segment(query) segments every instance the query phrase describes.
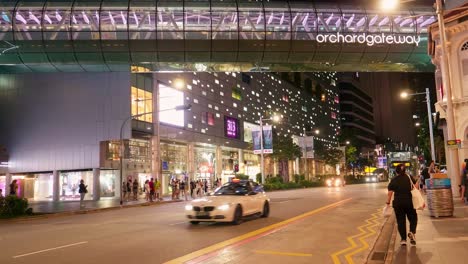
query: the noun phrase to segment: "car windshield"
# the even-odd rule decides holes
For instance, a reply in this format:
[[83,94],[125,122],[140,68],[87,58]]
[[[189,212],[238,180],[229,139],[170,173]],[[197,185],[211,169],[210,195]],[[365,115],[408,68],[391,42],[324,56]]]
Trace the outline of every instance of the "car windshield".
[[249,187],[244,183],[229,183],[222,186],[215,190],[214,195],[245,195],[249,193]]

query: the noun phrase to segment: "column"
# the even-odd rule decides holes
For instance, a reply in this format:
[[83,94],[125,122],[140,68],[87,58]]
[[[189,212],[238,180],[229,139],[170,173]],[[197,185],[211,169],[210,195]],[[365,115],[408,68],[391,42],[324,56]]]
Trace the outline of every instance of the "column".
[[294,164],[294,174],[300,174],[299,165],[299,158],[296,158]]
[[6,196],[10,194],[10,185],[12,181],[12,176],[10,172],[7,172],[6,174],[5,185],[4,196]]
[[193,143],[189,143],[187,146],[187,171],[189,178],[189,183],[191,180],[195,180],[195,154],[194,145]]
[[221,178],[222,174],[222,150],[221,146],[216,146],[216,151],[215,156],[216,154],[215,174],[216,179],[217,178]]
[[101,191],[100,184],[100,169],[98,168],[94,168],[93,171],[93,200],[96,201],[100,200],[100,189]]
[[246,174],[244,163],[244,153],[243,149],[239,149],[238,152],[238,159],[239,173],[244,174]]
[[152,90],[153,98],[153,111],[152,115],[154,128],[153,137],[151,138],[152,154],[152,177],[156,179],[160,182],[160,186],[161,186],[159,191],[162,196],[163,194],[163,189],[161,161],[160,150],[160,136],[159,109],[160,111],[159,104],[159,85],[157,81],[155,76],[153,74],[153,92]]
[[58,202],[60,198],[60,171],[56,170],[54,170],[53,173],[53,200],[54,202]]

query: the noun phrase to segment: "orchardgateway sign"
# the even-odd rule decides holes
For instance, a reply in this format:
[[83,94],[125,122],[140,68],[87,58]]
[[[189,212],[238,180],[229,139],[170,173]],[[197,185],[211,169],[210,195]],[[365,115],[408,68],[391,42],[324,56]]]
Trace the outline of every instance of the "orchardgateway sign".
[[347,34],[343,34],[339,32],[332,34],[318,34],[316,37],[316,41],[319,43],[326,43],[324,42],[333,43],[346,43],[351,44],[356,43],[363,44],[367,44],[367,46],[372,46],[376,44],[404,44],[408,45],[415,44],[417,47],[422,38],[418,35],[403,35],[387,34],[383,33],[379,34],[366,34],[368,33],[355,34],[351,33]]

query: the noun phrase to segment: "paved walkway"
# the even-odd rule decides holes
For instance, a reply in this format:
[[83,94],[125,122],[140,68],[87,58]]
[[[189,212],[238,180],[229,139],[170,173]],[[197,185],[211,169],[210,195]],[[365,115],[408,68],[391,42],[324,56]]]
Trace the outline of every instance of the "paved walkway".
[[[105,199],[98,201],[84,201],[85,206],[82,208],[80,208],[80,201],[70,201],[48,202],[37,202],[31,201],[29,207],[32,208],[34,213],[55,213],[70,212],[84,210],[89,210],[104,209],[109,208],[120,207],[120,199]],[[135,206],[149,204],[142,196],[139,200],[135,201],[124,202],[124,207],[129,206]],[[162,201],[152,203],[163,203],[172,201],[170,196],[165,196]]]
[[427,263],[436,264],[464,264],[468,263],[468,206],[463,205],[459,198],[454,201],[455,209],[454,216],[445,218],[442,217],[438,218],[430,217],[427,209],[422,212],[418,212],[417,242],[416,246],[401,247],[399,244],[400,240],[399,235],[397,235],[393,259],[393,263],[398,264],[423,264]]

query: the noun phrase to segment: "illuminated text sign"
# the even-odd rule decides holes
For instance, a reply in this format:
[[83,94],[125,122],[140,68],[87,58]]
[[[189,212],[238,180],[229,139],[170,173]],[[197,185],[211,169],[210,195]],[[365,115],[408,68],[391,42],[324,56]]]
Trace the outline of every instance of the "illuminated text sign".
[[383,33],[379,34],[369,34],[365,33],[357,34],[347,33],[343,34],[339,32],[332,34],[318,34],[316,37],[316,41],[319,43],[345,43],[352,44],[356,43],[361,44],[365,44],[368,46],[372,46],[376,44],[404,44],[409,45],[413,44],[419,47],[419,43],[422,37],[413,35],[403,35],[387,34]]

